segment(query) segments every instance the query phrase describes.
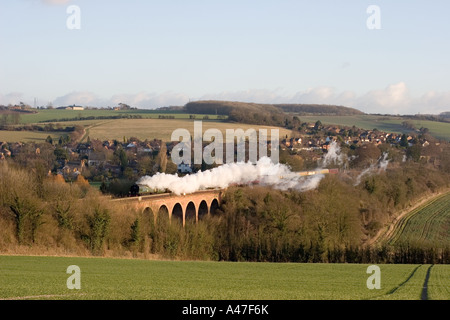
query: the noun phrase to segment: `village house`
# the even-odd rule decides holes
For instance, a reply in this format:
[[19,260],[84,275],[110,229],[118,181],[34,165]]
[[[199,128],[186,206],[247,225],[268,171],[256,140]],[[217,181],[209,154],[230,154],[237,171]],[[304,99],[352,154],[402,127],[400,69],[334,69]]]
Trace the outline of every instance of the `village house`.
[[84,110],[84,107],[73,105],[74,106],[65,107],[65,110],[82,111]]
[[85,167],[85,160],[77,160],[75,161],[68,161],[62,169],[62,174],[66,179],[69,178],[75,178],[80,174],[82,173]]
[[88,155],[88,166],[98,166],[102,164],[105,164],[107,160],[106,155],[105,153],[101,152],[95,152],[91,151]]

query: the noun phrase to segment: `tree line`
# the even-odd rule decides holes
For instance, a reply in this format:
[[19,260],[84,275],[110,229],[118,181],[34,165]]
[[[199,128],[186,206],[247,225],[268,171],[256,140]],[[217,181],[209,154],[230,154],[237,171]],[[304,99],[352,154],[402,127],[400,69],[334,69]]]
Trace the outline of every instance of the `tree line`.
[[264,125],[284,127],[291,129],[295,127],[292,122],[296,120],[290,113],[304,114],[346,115],[364,114],[356,109],[346,107],[330,105],[317,105],[295,104],[266,104],[250,103],[227,101],[197,101],[186,104],[184,108],[184,112],[195,114],[207,114],[228,116],[228,121],[242,123]]
[[419,197],[436,192],[441,188],[449,187],[447,174],[413,162],[401,168],[395,168],[385,173],[365,177],[357,187],[352,179],[335,176],[326,176],[320,183],[317,189],[305,192],[277,190],[262,186],[232,187],[227,190],[221,205],[214,214],[198,221],[188,221],[184,227],[175,217],[169,222],[167,212],[134,211],[113,202],[91,187],[82,176],[72,183],[66,183],[58,176],[49,176],[37,166],[31,171],[4,161],[0,167],[0,251],[12,253],[27,252],[65,254],[140,257],[157,257],[173,259],[186,259],[238,261],[383,263],[450,263],[449,247],[436,246],[410,242],[391,246],[383,245],[378,247],[364,246],[365,240],[372,238],[379,230],[393,219],[398,211],[405,208]]

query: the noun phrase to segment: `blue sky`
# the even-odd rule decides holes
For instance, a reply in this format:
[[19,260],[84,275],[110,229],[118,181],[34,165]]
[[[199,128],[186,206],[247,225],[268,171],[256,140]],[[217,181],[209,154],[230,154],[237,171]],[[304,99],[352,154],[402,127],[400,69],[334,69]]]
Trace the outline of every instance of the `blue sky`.
[[[1,0],[0,8],[0,104],[24,102],[33,105],[35,97],[40,105],[58,105],[79,104],[97,106],[113,106],[121,102],[143,108],[152,108],[170,105],[182,105],[191,100],[216,99],[268,103],[324,103],[346,105],[371,113],[435,113],[450,110],[449,63],[450,51],[450,1],[431,1],[327,0],[311,1],[289,0],[122,0]],[[381,30],[368,30],[366,22],[370,15],[366,11],[369,5],[377,5],[380,9]],[[71,16],[66,11],[71,4],[80,7],[80,30],[67,29],[66,20]]]

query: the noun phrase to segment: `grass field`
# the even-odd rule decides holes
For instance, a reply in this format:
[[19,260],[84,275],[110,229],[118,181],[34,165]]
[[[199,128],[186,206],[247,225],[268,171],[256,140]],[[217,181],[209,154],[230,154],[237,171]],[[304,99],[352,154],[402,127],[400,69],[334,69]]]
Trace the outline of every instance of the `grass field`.
[[[115,139],[122,142],[124,136],[125,138],[135,137],[141,140],[150,139],[161,139],[165,141],[171,141],[172,132],[176,129],[181,128],[189,130],[192,137],[194,134],[194,121],[187,119],[169,119],[165,120],[157,119],[118,119],[116,120],[107,120],[99,122],[92,126],[87,128],[86,137],[88,136],[92,139],[101,139],[99,140]],[[214,121],[202,121],[203,131],[212,128],[221,130],[225,138],[226,129],[241,129],[246,130],[253,127],[255,130],[264,129],[269,129],[268,134],[270,137],[270,129],[275,127],[271,127]],[[283,128],[278,128],[280,137],[281,138],[286,135],[290,136],[291,131]]]
[[[142,140],[149,139],[161,139],[165,141],[170,141],[171,135],[174,130],[178,128],[184,128],[189,130],[193,136],[193,128],[194,120],[190,119],[190,115],[181,113],[163,113],[152,110],[133,110],[125,111],[103,110],[85,110],[81,111],[63,110],[54,110],[41,110],[35,114],[25,114],[21,115],[21,120],[22,124],[27,124],[34,123],[42,125],[46,121],[57,119],[73,119],[68,121],[53,121],[53,125],[61,125],[62,127],[80,125],[86,128],[86,134],[81,140],[82,143],[88,136],[92,139],[109,140],[115,139],[121,141],[125,138],[135,137]],[[216,128],[222,131],[225,138],[225,129],[236,129],[240,128],[245,130],[249,128],[260,129],[264,128],[269,129],[274,127],[229,123],[217,118],[215,115],[208,115],[208,120],[203,119],[204,115],[195,115],[195,120],[202,120],[204,131],[211,128]],[[49,134],[41,132],[29,131],[18,132],[12,131],[0,131],[0,141],[17,142],[17,141],[28,142],[34,141],[39,142],[44,141]],[[141,115],[144,119],[101,119],[79,120],[79,117],[86,117],[93,116],[97,117],[108,116],[115,116],[118,115]],[[291,130],[280,128],[280,138],[286,135],[290,136]],[[170,116],[174,116],[176,119],[159,119],[158,115]],[[59,139],[59,134],[53,132],[51,135],[55,140]],[[268,133],[270,137],[270,129]]]
[[49,135],[53,138],[54,141],[59,139],[59,138],[63,133],[59,134],[58,132],[46,132],[24,131],[10,131],[0,130],[0,140],[1,142],[5,141],[10,142],[35,142],[39,143],[40,142],[44,142]]
[[[21,114],[21,124],[41,123],[50,121],[66,126],[81,125],[92,129],[91,138],[97,137],[101,139],[122,139],[124,135],[128,137],[133,136],[140,138],[155,138],[168,140],[174,128],[185,128],[185,123],[177,121],[190,121],[190,114],[141,109],[137,110],[85,110],[79,111],[55,109],[51,110],[40,110],[35,114]],[[410,131],[402,126],[403,118],[394,116],[362,115],[355,116],[299,116],[302,122],[315,122],[319,120],[324,124],[332,124],[357,127],[370,130],[376,128],[383,131],[397,133],[406,133]],[[441,139],[450,140],[450,123],[446,123],[421,120],[412,121],[417,128],[427,127],[432,135]],[[31,132],[24,135],[19,134],[15,138],[14,133],[2,132],[0,138],[4,141],[42,141],[47,135],[42,139],[42,133]],[[243,128],[258,127],[242,124],[237,125],[228,123],[224,124],[223,120],[218,120],[216,115],[208,115],[209,120],[203,122],[206,129],[212,127],[221,129],[226,128],[233,129],[239,127]],[[79,118],[116,116],[139,115],[144,119],[132,119],[137,123],[130,125],[129,119],[101,119],[79,120]],[[166,120],[158,119],[159,115],[172,116],[176,118]],[[204,115],[195,115],[197,120],[203,120]],[[54,121],[58,119],[72,119],[68,121]],[[288,130],[279,134],[289,134]]]
[[[144,118],[152,118],[157,119],[159,115],[172,116],[178,119],[189,119],[190,115],[191,114],[171,112],[164,112],[153,110],[140,109],[138,110],[79,110],[81,111],[73,110],[46,109],[44,110],[39,110],[38,113],[28,114],[21,114],[21,123],[25,124],[47,122],[59,119],[73,119],[75,122],[78,118],[95,117],[122,116],[131,116],[138,115]],[[207,115],[212,120],[218,119],[216,115]],[[202,119],[205,115],[196,115],[196,119]]]
[[[366,273],[368,265],[344,264],[250,263],[212,262],[187,262],[89,258],[10,256],[0,256],[0,299],[80,299],[84,300],[99,299],[128,300],[132,299],[151,300],[340,300],[382,299],[420,300],[428,265],[381,265],[381,289],[369,290],[365,284],[370,275]],[[434,265],[431,270],[428,294],[428,299],[445,300],[450,299],[450,265]],[[81,271],[81,290],[69,290],[66,284],[69,276],[66,272],[69,265],[77,265]]]
[[432,244],[436,246],[450,246],[450,193],[447,193],[423,205],[414,210],[399,220],[391,236],[387,240],[389,244],[403,243],[412,241],[418,243],[427,244]]
[[[303,122],[315,122],[319,120],[324,124],[332,124],[352,127],[354,125],[359,128],[370,130],[375,128],[381,131],[396,133],[407,133],[411,131],[402,126],[402,122],[406,120],[396,116],[388,117],[373,115],[356,115],[354,116],[300,116],[300,120]],[[429,129],[431,134],[439,139],[450,140],[450,123],[421,120],[415,120],[411,122],[418,128],[425,127]]]

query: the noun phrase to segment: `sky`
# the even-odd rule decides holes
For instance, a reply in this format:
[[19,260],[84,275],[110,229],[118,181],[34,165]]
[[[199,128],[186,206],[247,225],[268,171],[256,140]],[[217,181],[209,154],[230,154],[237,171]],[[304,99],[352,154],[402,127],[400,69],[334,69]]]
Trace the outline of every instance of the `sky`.
[[[33,106],[63,106],[76,104],[103,107],[125,103],[134,107],[151,109],[166,106],[183,105],[190,101],[212,99],[264,103],[303,103],[344,105],[370,113],[397,114],[437,113],[450,110],[450,2],[446,0],[419,1],[409,0],[384,1],[380,0],[310,0],[1,0],[0,5],[0,104],[24,102]],[[379,11],[367,10],[374,4]]]

